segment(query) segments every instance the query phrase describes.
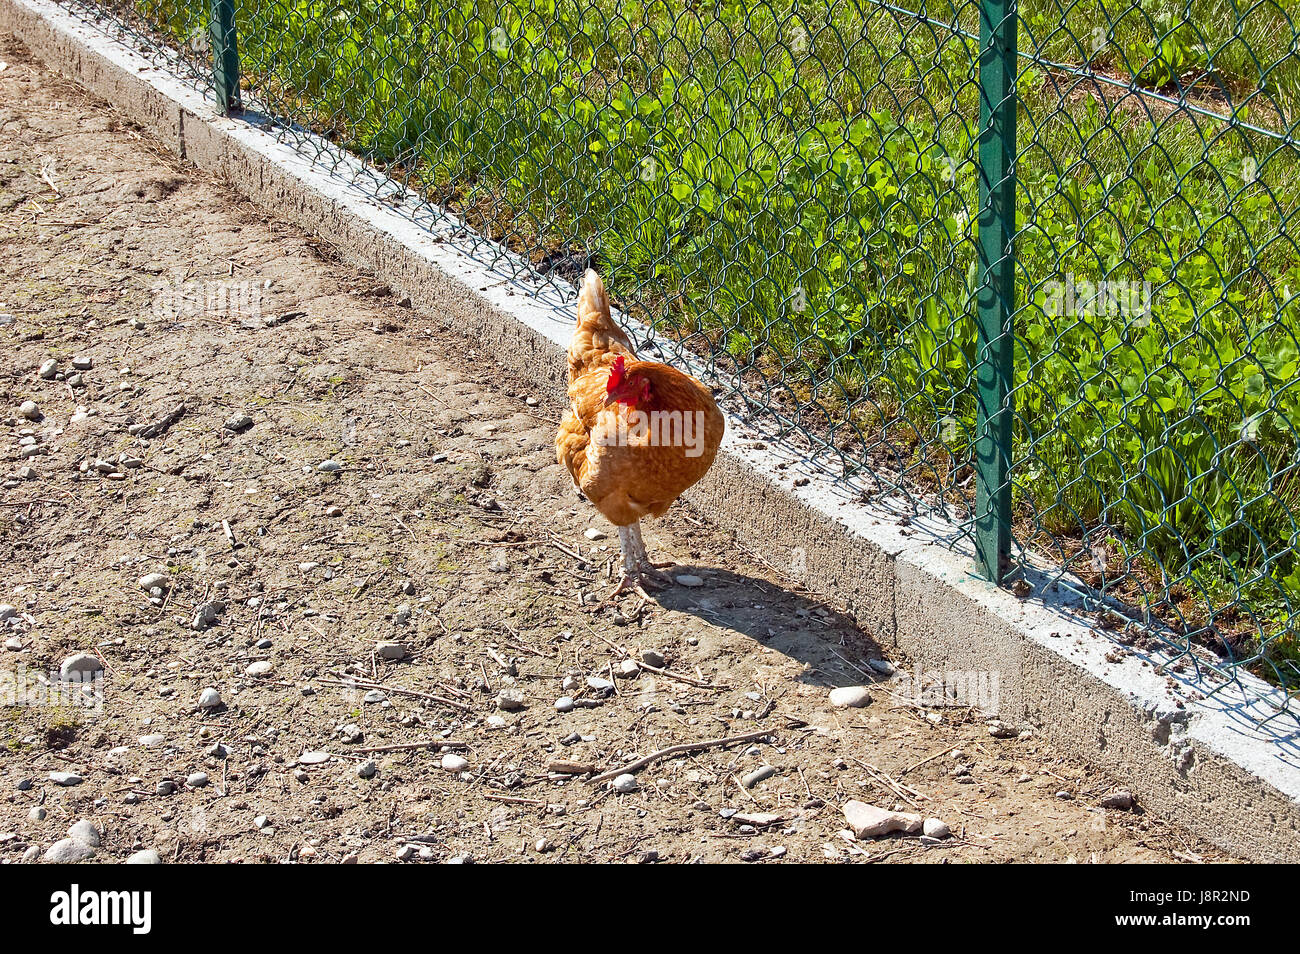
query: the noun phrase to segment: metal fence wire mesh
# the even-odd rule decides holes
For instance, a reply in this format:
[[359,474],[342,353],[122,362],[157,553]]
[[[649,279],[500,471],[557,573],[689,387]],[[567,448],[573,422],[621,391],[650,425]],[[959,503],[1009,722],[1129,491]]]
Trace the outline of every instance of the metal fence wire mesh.
[[[1109,621],[1182,652],[1181,663],[1231,678],[1242,667],[1288,688],[1300,680],[1297,611],[1300,600],[1300,387],[1297,118],[1300,102],[1299,34],[1290,1],[1200,0],[1175,5],[1117,0],[933,0],[912,11],[886,2],[775,0],[234,0],[243,99],[306,147],[316,133],[348,149],[459,220],[483,252],[566,288],[589,263],[600,270],[624,309],[705,362],[726,399],[809,447],[809,454],[858,487],[946,514],[978,540],[1011,541],[1009,570],[1050,566],[1049,580],[1101,596]],[[135,35],[168,42],[212,86],[212,21],[229,0],[123,0],[88,7]]]

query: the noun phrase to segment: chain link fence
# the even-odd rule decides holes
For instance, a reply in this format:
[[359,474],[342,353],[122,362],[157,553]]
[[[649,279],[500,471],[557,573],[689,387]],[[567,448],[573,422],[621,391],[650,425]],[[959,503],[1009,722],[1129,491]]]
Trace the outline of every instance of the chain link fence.
[[427,205],[454,216],[473,251],[513,278],[569,295],[584,267],[598,268],[624,310],[705,364],[724,401],[869,497],[948,517],[972,539],[985,574],[1078,591],[1128,643],[1173,648],[1173,669],[1197,668],[1212,690],[1247,670],[1288,688],[1300,681],[1297,611],[1300,600],[1300,387],[1297,114],[1300,109],[1300,32],[1289,1],[1207,0],[1170,4],[1136,0],[932,0],[912,9],[870,0],[346,0],[72,0],[198,76],[217,101],[263,112],[305,150],[323,136],[370,162]]

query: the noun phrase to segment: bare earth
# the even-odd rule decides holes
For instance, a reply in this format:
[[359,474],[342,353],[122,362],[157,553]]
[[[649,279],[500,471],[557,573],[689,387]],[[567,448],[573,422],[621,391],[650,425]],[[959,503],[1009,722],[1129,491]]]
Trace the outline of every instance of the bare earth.
[[[55,843],[80,818],[105,830],[96,859],[118,861],[145,847],[172,861],[394,860],[683,861],[1223,861],[1225,856],[1141,811],[1099,811],[1097,801],[1126,780],[1103,777],[1035,736],[995,740],[979,715],[961,708],[922,709],[876,684],[866,709],[833,709],[830,688],[871,682],[866,661],[881,654],[848,617],[775,573],[681,503],[645,533],[652,552],[703,578],[700,588],[674,587],[653,601],[605,599],[617,541],[554,460],[555,409],[529,404],[526,385],[499,377],[492,360],[405,307],[370,277],[337,263],[322,243],[262,213],[222,184],[183,165],[118,114],[37,65],[10,37],[0,40],[0,309],[3,339],[0,600],[18,611],[4,626],[0,673],[49,672],[73,652],[99,653],[107,667],[102,713],[35,704],[0,707],[0,859],[10,862]],[[852,798],[945,819],[954,837],[932,845],[900,835],[856,843],[845,837],[842,805]],[[768,739],[670,756],[640,771],[633,794],[548,771],[557,759],[610,770],[659,748],[766,730]],[[236,289],[234,299],[193,316],[159,313],[156,287]],[[646,649],[661,652],[672,675],[616,672]],[[128,432],[184,404],[185,414],[152,439]],[[197,606],[217,599],[226,605],[209,629],[192,628]],[[156,571],[170,580],[156,606],[137,580]],[[388,662],[374,652],[379,641],[400,640],[407,658]],[[470,763],[463,775],[443,770],[441,743]],[[234,434],[222,424],[238,413],[251,416],[252,428]],[[766,764],[776,773],[747,789],[740,779]],[[608,699],[585,684],[592,675],[617,683]],[[63,379],[41,380],[37,368],[53,357]],[[221,708],[197,708],[203,689],[219,691]],[[75,772],[84,782],[60,787],[49,773]],[[522,709],[500,708],[502,690],[517,692]],[[93,360],[73,387],[74,355]],[[19,417],[26,400],[39,404],[40,421]],[[572,712],[556,711],[560,696],[579,700]],[[336,475],[316,470],[328,458],[343,465]],[[42,450],[21,459],[24,436]]]

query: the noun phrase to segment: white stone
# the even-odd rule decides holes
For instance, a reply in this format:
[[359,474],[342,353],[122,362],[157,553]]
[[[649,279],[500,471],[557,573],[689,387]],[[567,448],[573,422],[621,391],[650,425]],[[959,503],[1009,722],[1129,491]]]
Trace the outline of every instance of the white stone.
[[451,773],[458,774],[469,769],[470,765],[469,761],[460,755],[453,753],[446,753],[441,760],[441,766],[443,770]]
[[832,705],[841,708],[859,708],[869,705],[872,699],[867,689],[861,686],[849,686],[834,688],[830,693],[830,701]]
[[923,822],[921,815],[893,811],[873,806],[857,800],[852,800],[844,805],[843,812],[856,838],[874,838],[896,831],[915,833],[921,829]]

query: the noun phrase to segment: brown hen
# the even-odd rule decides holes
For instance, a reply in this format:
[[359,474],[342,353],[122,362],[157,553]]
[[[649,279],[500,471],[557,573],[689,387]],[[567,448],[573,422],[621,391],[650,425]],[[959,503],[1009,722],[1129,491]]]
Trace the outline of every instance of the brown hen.
[[614,323],[602,279],[590,269],[585,274],[577,305],[577,324],[568,352],[568,391],[571,403],[556,437],[557,459],[568,469],[580,491],[618,528],[623,560],[622,577],[615,592],[662,582],[663,577],[649,560],[639,529],[640,518],[665,514],[676,498],[705,474],[713,462],[725,430],[724,418],[709,390],[697,380],[665,364],[638,360],[629,337]]

